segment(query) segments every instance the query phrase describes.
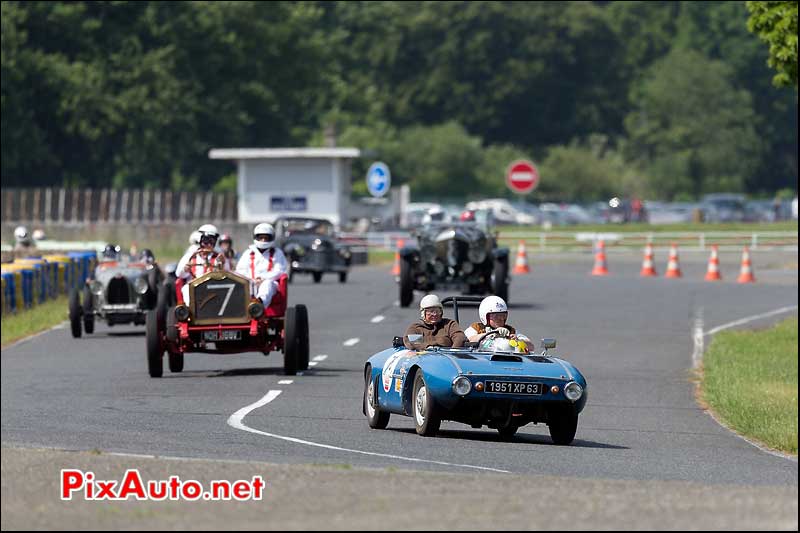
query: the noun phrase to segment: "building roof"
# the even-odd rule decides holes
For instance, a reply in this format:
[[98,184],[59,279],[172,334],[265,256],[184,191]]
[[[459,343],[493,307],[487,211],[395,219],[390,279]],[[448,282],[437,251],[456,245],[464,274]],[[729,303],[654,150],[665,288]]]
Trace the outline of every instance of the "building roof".
[[361,155],[361,151],[356,148],[338,148],[314,147],[312,148],[237,148],[211,149],[209,152],[209,159],[235,160],[250,159],[291,159],[314,158],[326,158],[330,159],[341,158],[356,158]]

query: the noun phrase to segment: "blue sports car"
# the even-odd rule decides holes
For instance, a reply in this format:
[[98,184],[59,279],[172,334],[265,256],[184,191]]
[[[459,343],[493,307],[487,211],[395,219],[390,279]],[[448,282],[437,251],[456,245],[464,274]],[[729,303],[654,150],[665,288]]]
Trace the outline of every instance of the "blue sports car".
[[[436,435],[442,420],[452,420],[480,428],[485,425],[496,430],[504,437],[512,437],[518,428],[529,423],[547,423],[553,443],[564,445],[570,444],[575,436],[579,414],[585,406],[587,395],[587,383],[580,371],[568,362],[547,354],[547,350],[555,347],[555,339],[542,339],[543,351],[539,354],[528,354],[525,343],[496,338],[496,333],[487,333],[479,342],[460,348],[420,347],[416,350],[405,349],[402,337],[395,337],[393,347],[374,354],[366,363],[364,373],[363,411],[371,428],[386,429],[391,413],[413,417],[418,435],[431,436]],[[473,300],[469,297],[447,297],[441,303],[453,302],[458,322],[458,301]]]

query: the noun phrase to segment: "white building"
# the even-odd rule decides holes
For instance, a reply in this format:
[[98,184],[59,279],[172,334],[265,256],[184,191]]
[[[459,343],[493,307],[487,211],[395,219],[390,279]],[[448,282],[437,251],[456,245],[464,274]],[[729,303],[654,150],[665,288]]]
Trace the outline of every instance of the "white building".
[[238,218],[241,223],[271,222],[280,216],[309,216],[327,218],[337,226],[347,222],[351,188],[351,160],[360,156],[360,149],[332,147],[328,148],[247,148],[213,149],[208,153],[211,159],[236,160],[238,172],[237,194],[238,198]]

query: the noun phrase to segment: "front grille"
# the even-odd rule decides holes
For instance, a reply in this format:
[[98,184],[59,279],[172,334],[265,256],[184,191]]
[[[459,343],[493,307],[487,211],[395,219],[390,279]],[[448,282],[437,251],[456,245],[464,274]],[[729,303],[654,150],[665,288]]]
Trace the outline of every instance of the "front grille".
[[127,280],[124,278],[112,278],[109,282],[106,291],[106,302],[110,304],[123,304],[130,303],[129,285]]

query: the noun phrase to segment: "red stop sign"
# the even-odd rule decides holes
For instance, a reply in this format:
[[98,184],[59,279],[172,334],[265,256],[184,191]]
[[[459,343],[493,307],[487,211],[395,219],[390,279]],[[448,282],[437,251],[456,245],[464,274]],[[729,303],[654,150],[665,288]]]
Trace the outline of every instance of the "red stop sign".
[[537,169],[530,161],[522,160],[518,160],[510,164],[507,171],[506,180],[509,187],[513,192],[521,194],[527,193],[533,190],[537,187],[539,180],[539,175]]

